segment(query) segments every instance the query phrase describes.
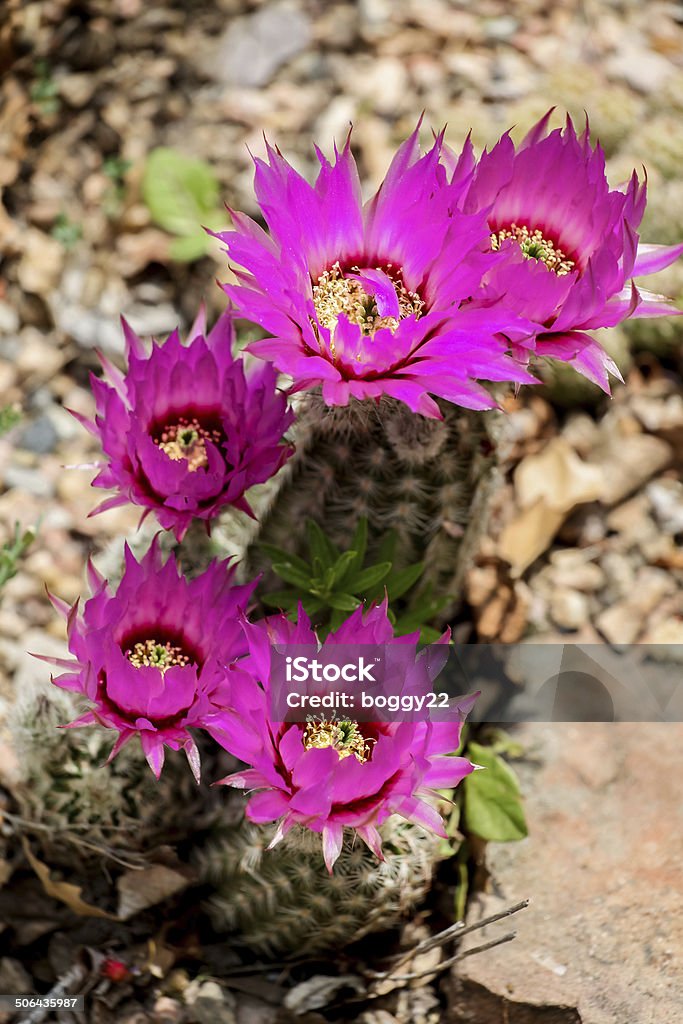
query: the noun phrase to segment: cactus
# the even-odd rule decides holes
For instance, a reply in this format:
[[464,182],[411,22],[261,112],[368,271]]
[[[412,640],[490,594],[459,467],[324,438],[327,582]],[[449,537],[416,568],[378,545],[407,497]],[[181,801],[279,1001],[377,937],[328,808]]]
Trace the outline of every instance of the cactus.
[[200,877],[213,888],[206,908],[216,932],[230,936],[232,942],[264,955],[311,955],[340,948],[368,934],[390,928],[421,901],[427,893],[439,857],[440,839],[421,828],[394,816],[382,826],[385,860],[381,862],[360,840],[347,831],[343,848],[332,875],[325,870],[320,836],[297,826],[273,850],[266,850],[271,832],[245,821],[237,828],[221,833],[195,854]]
[[[304,530],[291,528],[309,518],[315,520],[335,544],[345,550],[360,517],[367,517],[369,529],[368,559],[375,559],[381,539],[392,529],[397,536],[395,564],[397,568],[420,561],[426,564],[419,590],[429,587],[432,597],[447,598],[441,613],[444,621],[457,611],[463,575],[486,521],[484,511],[488,490],[496,479],[493,438],[500,423],[495,413],[474,413],[443,402],[443,421],[422,418],[395,400],[383,398],[379,403],[353,401],[347,408],[327,408],[316,393],[301,401],[295,435],[297,454],[279,476],[260,517],[260,526],[245,555],[249,571],[267,571],[267,560],[259,553],[258,542],[268,542],[298,555],[304,554]],[[264,590],[277,582],[266,577]]]
[[[17,702],[10,712],[8,723],[23,776],[15,791],[20,814],[28,826],[37,826],[35,834],[49,851],[51,862],[72,864],[76,855],[82,864],[100,860],[104,849],[123,858],[134,857],[158,842],[167,842],[175,835],[181,836],[196,827],[202,816],[201,797],[182,757],[170,758],[160,784],[155,780],[137,744],[126,746],[110,764],[106,764],[113,742],[113,732],[103,729],[59,729],[76,715],[75,701],[67,692],[52,688],[49,692],[41,691]],[[192,806],[192,819],[183,825],[182,807]]]

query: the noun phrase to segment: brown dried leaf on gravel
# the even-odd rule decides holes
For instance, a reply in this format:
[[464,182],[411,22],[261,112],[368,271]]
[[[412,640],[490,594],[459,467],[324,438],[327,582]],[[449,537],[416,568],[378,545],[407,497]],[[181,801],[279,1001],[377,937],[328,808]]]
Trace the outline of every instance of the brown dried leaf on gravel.
[[26,857],[39,879],[47,895],[65,904],[79,916],[115,919],[113,915],[84,901],[81,897],[81,887],[68,883],[51,879],[49,867],[36,858],[31,851],[29,844],[25,837],[21,839]]
[[168,898],[181,892],[189,886],[190,880],[187,875],[163,865],[157,864],[143,870],[131,870],[124,873],[116,882],[119,895],[118,916],[120,920],[128,920],[140,911],[163,901]]

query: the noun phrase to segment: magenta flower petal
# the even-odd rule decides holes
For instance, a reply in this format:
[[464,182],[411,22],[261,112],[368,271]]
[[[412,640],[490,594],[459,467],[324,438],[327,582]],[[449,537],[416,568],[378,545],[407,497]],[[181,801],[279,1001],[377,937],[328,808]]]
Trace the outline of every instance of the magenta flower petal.
[[[515,312],[520,319],[537,323],[525,338],[512,338],[524,364],[532,353],[564,360],[608,392],[608,373],[615,373],[614,363],[583,332],[616,324],[629,317],[668,315],[673,310],[664,303],[642,298],[631,279],[667,267],[683,253],[683,246],[640,245],[638,231],[645,209],[646,189],[634,173],[624,190],[611,190],[606,179],[604,154],[600,146],[591,147],[588,128],[578,136],[569,117],[564,128],[548,132],[550,112],[535,125],[517,149],[507,133],[489,153],[484,153],[472,172],[462,206],[469,214],[485,213],[494,249],[504,257],[483,276],[481,285],[472,305],[486,309],[498,303]],[[446,164],[454,172],[452,157]]]
[[[381,839],[377,828],[394,813],[444,835],[441,817],[428,801],[438,785],[456,786],[474,767],[464,758],[447,755],[459,747],[461,726],[474,698],[466,698],[457,704],[455,718],[446,722],[347,722],[344,737],[353,737],[348,748],[325,720],[285,723],[273,720],[270,695],[271,645],[317,643],[317,638],[301,609],[296,624],[281,616],[273,616],[256,624],[242,623],[249,646],[249,656],[241,661],[245,671],[242,688],[252,689],[264,699],[248,698],[249,729],[264,740],[249,747],[246,768],[220,781],[236,788],[262,790],[248,799],[247,817],[258,822],[278,821],[274,844],[296,823],[322,835],[325,863],[330,871],[341,850],[344,828],[353,828],[376,855],[381,857]],[[433,648],[415,658],[416,635],[394,637],[385,602],[367,609],[357,608],[324,644],[382,644],[387,652],[387,671],[395,678],[403,679],[406,693],[428,690],[448,651],[438,655]],[[218,739],[233,755],[245,758],[245,744],[234,731]]]
[[[440,135],[426,154],[420,154],[417,129],[399,149],[379,190],[364,207],[361,203],[358,175],[348,142],[333,164],[319,154],[321,169],[315,184],[310,185],[269,145],[266,161],[256,160],[255,189],[271,234],[266,235],[241,214],[234,217],[234,230],[218,235],[225,243],[239,283],[224,288],[240,312],[274,336],[251,344],[250,351],[292,377],[294,391],[321,386],[324,400],[329,405],[347,405],[351,398],[376,400],[391,394],[424,416],[440,417],[434,396],[479,409],[492,406],[477,380],[514,380],[515,364],[507,357],[510,346],[500,341],[498,324],[504,319],[507,330],[528,336],[534,325],[518,325],[516,313],[480,309],[474,330],[469,304],[485,273],[501,259],[488,251],[489,233],[485,213],[465,214],[458,208],[474,169],[471,148],[454,164],[451,182],[440,162],[443,141]],[[433,345],[458,329],[468,342],[451,353],[450,366],[433,369]]]
[[683,243],[670,246],[650,244],[639,244],[636,259],[632,272],[634,277],[651,274],[666,268],[678,259],[683,253]]
[[162,527],[173,531],[180,540],[195,517],[209,523],[227,504],[250,512],[244,494],[252,485],[264,482],[277,472],[293,450],[281,440],[294,419],[284,395],[278,392],[276,371],[269,365],[247,374],[240,359],[233,358],[233,317],[231,311],[223,315],[209,335],[193,334],[188,345],[183,345],[175,331],[163,345],[154,344],[149,355],[128,325],[124,324],[128,355],[128,372],[124,375],[104,360],[108,380],[91,379],[97,410],[94,424],[86,425],[100,437],[106,461],[93,485],[116,489],[117,494],[100,505],[97,512],[129,501],[147,510],[154,510]]
[[[118,733],[112,756],[137,733],[151,769],[158,777],[164,764],[164,747],[184,750],[194,774],[199,775],[198,752],[189,729],[212,729],[220,720],[225,735],[233,724],[226,705],[226,666],[249,653],[240,619],[256,583],[236,587],[232,582],[234,571],[225,563],[212,562],[204,573],[189,581],[182,576],[173,556],[163,563],[156,541],[139,563],[126,546],[124,574],[115,592],[93,570],[88,573],[95,590],[78,615],[77,604],[67,611],[68,643],[74,659],[65,675],[54,678],[55,685],[83,695],[93,707],[72,725],[99,724]],[[241,734],[236,727],[233,742],[238,746]],[[263,738],[259,736],[255,749],[263,749]]]

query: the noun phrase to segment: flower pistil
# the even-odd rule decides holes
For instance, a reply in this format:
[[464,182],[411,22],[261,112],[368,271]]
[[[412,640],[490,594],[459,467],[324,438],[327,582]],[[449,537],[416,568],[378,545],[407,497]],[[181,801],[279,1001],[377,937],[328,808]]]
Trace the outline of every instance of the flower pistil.
[[365,739],[357,723],[351,720],[341,720],[310,717],[307,722],[303,740],[305,749],[333,747],[337,752],[341,760],[352,755],[361,763],[365,763],[370,757],[372,740]]
[[394,292],[396,297],[391,304],[394,308],[391,314],[380,309],[380,302],[363,276],[363,272],[355,265],[346,273],[338,261],[324,271],[313,285],[313,301],[319,323],[331,331],[335,328],[337,317],[342,313],[351,322],[359,326],[363,334],[370,336],[382,327],[394,332],[402,319],[412,315],[419,319],[425,303],[416,292],[409,291],[403,281],[400,268],[396,269],[392,264],[374,268],[373,275],[381,276]]
[[183,667],[189,665],[192,660],[182,647],[172,643],[171,641],[161,642],[153,638],[149,638],[135,643],[132,647],[125,651],[126,656],[135,668],[152,667],[159,669],[163,673],[170,668],[176,666]]
[[540,229],[531,229],[525,225],[519,225],[512,223],[509,228],[504,228],[491,234],[491,247],[493,251],[499,250],[502,244],[506,239],[511,238],[518,243],[523,254],[526,258],[542,261],[550,271],[554,272],[558,276],[563,276],[570,273],[575,269],[576,263],[565,254],[561,248],[549,238],[545,237]]
[[178,421],[163,426],[154,439],[155,443],[173,461],[187,460],[187,469],[192,472],[207,466],[208,462],[206,450],[206,440],[210,441],[219,445],[223,438],[219,430],[205,427],[195,418],[179,417]]

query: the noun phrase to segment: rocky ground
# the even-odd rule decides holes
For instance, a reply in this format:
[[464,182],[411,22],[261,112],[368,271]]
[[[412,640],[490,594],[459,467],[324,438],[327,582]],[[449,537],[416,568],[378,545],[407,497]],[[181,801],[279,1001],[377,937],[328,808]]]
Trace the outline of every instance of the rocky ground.
[[[0,703],[32,684],[38,670],[25,651],[63,653],[63,628],[45,597],[45,585],[71,602],[83,590],[83,561],[135,531],[138,515],[129,507],[86,518],[94,503],[89,470],[68,468],[97,458],[95,443],[65,410],[92,412],[87,373],[97,369],[96,348],[116,360],[122,353],[119,313],[145,336],[190,323],[202,298],[215,315],[223,296],[212,280],[228,276],[220,253],[211,248],[193,261],[179,262],[173,238],[155,222],[145,190],[145,160],[160,145],[208,162],[226,203],[255,215],[250,152],[262,153],[264,130],[304,173],[314,169],[313,139],[326,150],[354,124],[354,145],[368,189],[381,179],[395,144],[411,130],[422,109],[430,126],[448,123],[448,139],[456,147],[471,127],[476,145],[487,145],[513,123],[517,137],[553,103],[581,119],[585,109],[607,152],[614,184],[646,163],[651,197],[643,234],[647,241],[671,243],[683,238],[683,8],[679,3],[595,0],[449,2],[442,0],[283,1],[171,0],[150,6],[139,0],[5,0],[0,21],[0,406],[17,405],[22,420],[0,443],[0,542],[19,524],[38,527],[37,537],[2,592],[0,611]],[[548,376],[548,385],[509,400],[505,483],[497,495],[492,525],[468,580],[462,639],[683,643],[683,392],[680,324],[645,321],[605,337],[626,377],[611,401],[563,374]],[[424,1006],[411,997],[364,1013],[364,1024],[450,1020],[462,1004],[423,986]],[[556,825],[543,816],[523,852],[518,895],[531,895],[532,879],[545,876],[543,830]],[[250,996],[224,1003],[221,1019],[244,1023],[274,1020],[275,1011]],[[525,1022],[498,988],[487,1020]],[[653,785],[644,798],[665,820],[677,798]],[[567,997],[576,1021],[595,1024],[623,1018],[606,1016]],[[683,263],[653,287],[683,298]],[[145,1016],[135,1007],[125,1021],[176,1020],[164,1003]],[[635,757],[641,741],[635,732],[622,733],[623,758]],[[5,745],[2,767],[6,785],[16,768]],[[487,987],[486,965],[464,982]],[[577,981],[602,979],[582,963]],[[564,964],[572,948],[546,954]],[[608,813],[612,798],[609,787],[598,795]],[[646,864],[633,886],[648,885]],[[633,1012],[629,1024],[656,1020]]]

